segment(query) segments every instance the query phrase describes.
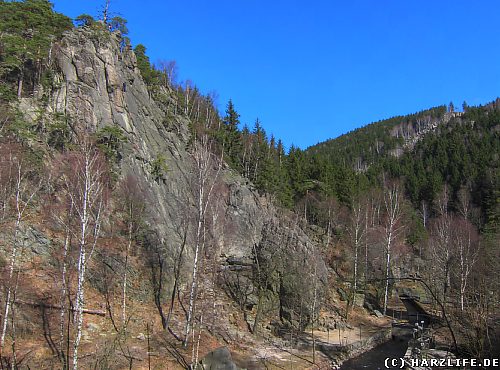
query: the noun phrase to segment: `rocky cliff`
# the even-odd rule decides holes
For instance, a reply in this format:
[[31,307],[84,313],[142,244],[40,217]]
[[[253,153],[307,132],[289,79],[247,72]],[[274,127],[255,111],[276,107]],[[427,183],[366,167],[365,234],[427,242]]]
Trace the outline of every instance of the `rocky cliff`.
[[[182,236],[178,231],[183,224],[191,222],[195,213],[194,176],[196,172],[190,142],[189,118],[179,114],[168,114],[164,104],[160,104],[153,99],[141,76],[134,53],[129,47],[123,47],[120,33],[99,32],[85,28],[79,28],[67,33],[61,42],[52,50],[56,72],[52,91],[40,91],[38,97],[22,99],[21,109],[28,118],[37,119],[48,119],[56,114],[64,115],[74,132],[83,127],[96,131],[106,126],[118,126],[127,138],[120,151],[119,176],[133,174],[140,180],[147,211],[148,225],[171,250],[180,248]],[[326,283],[326,269],[315,245],[293,219],[291,215],[277,210],[266,196],[259,195],[249,182],[224,165],[218,176],[219,180],[210,205],[221,216],[212,229],[214,244],[208,253],[216,254],[221,264],[246,260],[253,264],[256,252],[262,250],[261,259],[271,255],[269,248],[282,249],[292,239],[294,244],[285,252],[281,252],[283,262],[304,261],[303,266],[306,270],[295,272],[298,277],[306,273],[319,277],[321,282]],[[164,158],[167,170],[163,179],[155,179],[151,172],[153,163],[159,157]],[[282,263],[278,274],[287,271],[287,266]],[[168,99],[174,99],[168,89],[163,90]],[[46,96],[44,104],[40,104],[42,94]],[[188,247],[187,254],[191,257],[193,249]],[[192,258],[186,258],[187,264],[192,263]]]

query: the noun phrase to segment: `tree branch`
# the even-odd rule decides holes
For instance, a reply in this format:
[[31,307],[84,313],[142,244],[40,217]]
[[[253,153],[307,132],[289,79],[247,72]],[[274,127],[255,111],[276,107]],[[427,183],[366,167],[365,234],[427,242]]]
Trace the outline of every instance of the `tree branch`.
[[[59,309],[63,308],[59,305],[56,305],[44,303],[39,303],[21,300],[20,299],[16,299],[13,303],[19,304],[26,305],[38,308],[40,307],[42,308],[55,309]],[[87,309],[83,309],[83,313],[105,317],[106,315],[105,311],[99,310]],[[76,310],[70,306],[69,310],[74,312]]]

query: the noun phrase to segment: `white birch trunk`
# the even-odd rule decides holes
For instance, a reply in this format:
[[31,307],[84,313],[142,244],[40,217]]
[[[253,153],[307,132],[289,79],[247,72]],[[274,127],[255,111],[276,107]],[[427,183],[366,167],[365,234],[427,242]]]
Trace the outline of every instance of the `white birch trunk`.
[[402,214],[401,209],[400,188],[394,184],[385,189],[384,200],[385,209],[387,214],[385,224],[385,245],[386,261],[384,301],[383,313],[385,315],[387,311],[387,307],[389,291],[389,277],[391,266],[392,245],[396,239],[397,235],[401,230],[402,226],[397,224],[400,222]]
[[[1,333],[0,338],[0,353],[2,352],[5,341],[10,311],[12,306],[12,296],[16,294],[17,282],[13,288],[12,281],[17,263],[18,248],[17,237],[22,219],[25,211],[36,193],[38,189],[35,189],[31,194],[26,201],[23,201],[24,188],[23,183],[25,179],[21,162],[17,162],[16,187],[15,206],[16,204],[16,219],[13,238],[11,255],[9,262],[8,286]],[[14,160],[12,156],[10,160]]]
[[476,261],[477,260],[478,250],[473,251],[472,245],[471,234],[471,230],[467,230],[467,235],[466,240],[458,240],[459,249],[460,269],[460,307],[462,312],[465,308],[465,296],[467,289],[469,276]]
[[[78,353],[82,335],[83,325],[83,317],[85,301],[85,276],[87,264],[91,257],[95,249],[100,229],[100,218],[102,207],[102,196],[104,184],[102,177],[104,169],[101,167],[99,155],[88,142],[83,142],[84,147],[81,160],[83,161],[81,170],[76,173],[77,182],[76,189],[69,187],[71,200],[77,205],[75,210],[79,217],[80,226],[79,245],[79,254],[77,270],[77,287],[75,301],[74,319],[76,326],[76,331],[73,349],[73,369],[78,370]],[[89,233],[92,232],[92,240],[90,246]],[[78,202],[74,200],[78,198]]]
[[367,234],[365,237],[365,257],[364,276],[365,288],[366,290],[366,285],[368,278],[368,206],[365,211],[365,233]]
[[313,343],[313,364],[315,364],[316,346],[314,330],[314,327],[316,319],[315,314],[316,310],[317,296],[317,265],[315,260],[314,263],[314,276],[313,281],[314,285],[312,311],[312,315],[311,332]]
[[[186,322],[185,337],[183,345],[187,347],[192,324],[196,295],[200,254],[204,248],[206,232],[205,217],[212,193],[222,167],[223,157],[219,160],[217,172],[214,174],[210,173],[213,164],[212,157],[213,155],[210,150],[210,145],[208,137],[204,134],[200,139],[195,150],[194,157],[197,168],[197,193],[197,223],[195,245],[195,254],[193,263],[192,280],[189,299],[188,313]],[[211,184],[207,183],[208,179],[212,179]]]
[[23,81],[24,77],[23,76],[23,72],[21,71],[18,81],[18,85],[17,94],[18,99],[20,99],[22,95],[23,85]]
[[[132,240],[132,226],[133,228],[132,222],[129,222],[128,229],[128,241],[126,249],[123,278],[122,297],[122,325],[124,329],[125,327],[127,318],[126,315],[126,308],[127,288],[127,284],[128,272],[127,274],[129,256]],[[131,210],[130,211],[129,217],[132,217]]]
[[196,240],[195,253],[193,265],[192,280],[189,299],[188,313],[185,332],[185,339],[184,346],[187,346],[191,325],[192,318],[194,307],[194,303],[197,279],[198,269],[198,263],[200,248],[201,231],[203,223],[203,185],[204,181],[199,185],[198,204],[198,220],[197,225]]
[[391,232],[387,240],[386,251],[386,263],[385,280],[385,284],[384,301],[383,312],[385,316],[387,309],[388,296],[389,280],[390,266],[391,252]]
[[78,351],[82,333],[83,321],[84,293],[85,265],[86,267],[86,245],[88,217],[88,204],[89,188],[88,167],[87,156],[85,159],[85,184],[83,198],[81,218],[81,228],[79,248],[78,271],[77,269],[78,276],[75,303],[74,319],[76,324],[76,334],[73,353],[73,369],[78,370]]
[[78,369],[78,352],[82,334],[83,324],[84,291],[84,281],[86,258],[86,253],[84,247],[80,246],[80,255],[78,265],[78,280],[76,296],[75,312],[76,334],[74,345],[73,356],[73,369],[76,370]]
[[60,339],[59,348],[61,356],[64,352],[65,322],[66,304],[65,304],[67,292],[66,276],[67,272],[67,258],[69,250],[70,244],[70,223],[72,212],[73,207],[73,203],[71,203],[70,211],[69,211],[67,223],[66,228],[66,233],[64,242],[63,257],[61,275],[61,282],[60,305],[61,309],[60,310]]
[[13,292],[12,281],[17,261],[17,242],[16,240],[18,227],[19,225],[16,219],[16,229],[15,229],[13,245],[9,265],[8,285],[3,319],[2,330],[0,340],[0,353],[3,348],[5,341],[9,316],[12,303],[12,296]]

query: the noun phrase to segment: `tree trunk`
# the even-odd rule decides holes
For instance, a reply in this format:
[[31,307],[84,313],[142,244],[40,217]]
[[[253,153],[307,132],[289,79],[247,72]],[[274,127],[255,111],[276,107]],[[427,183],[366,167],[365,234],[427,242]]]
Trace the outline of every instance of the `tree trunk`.
[[383,310],[384,316],[387,312],[387,307],[389,292],[389,276],[391,268],[391,257],[393,244],[397,239],[403,227],[400,223],[402,217],[401,204],[401,190],[397,184],[386,185],[384,192],[384,203],[386,214],[384,229],[385,229],[385,242],[386,264],[385,278],[386,280],[384,296],[384,305]]
[[76,295],[75,313],[76,331],[76,335],[74,344],[73,359],[73,369],[76,370],[78,369],[78,353],[79,345],[81,340],[83,325],[84,292],[85,271],[86,259],[86,254],[85,245],[83,242],[80,246],[80,252],[78,266],[78,279]]
[[368,206],[365,211],[365,257],[364,276],[365,289],[366,289],[366,285],[368,278]]
[[197,285],[198,265],[199,253],[200,253],[201,231],[203,224],[203,191],[202,186],[200,183],[198,206],[198,219],[196,236],[196,240],[195,253],[193,265],[192,280],[190,292],[189,301],[188,313],[185,331],[184,347],[187,347],[191,325],[192,317],[194,308],[194,304],[195,296]]
[[389,240],[386,252],[386,266],[385,277],[386,281],[385,283],[384,302],[383,311],[384,315],[386,314],[387,310],[388,294],[389,288],[389,283],[390,263],[390,259],[391,255],[390,250],[390,242]]
[[70,242],[70,234],[69,225],[67,225],[66,233],[64,242],[62,271],[61,272],[61,284],[60,307],[60,338],[59,349],[62,361],[65,369],[66,369],[68,364],[65,363],[64,349],[65,325],[65,318],[66,306],[65,304],[67,292],[66,278],[67,270],[67,258],[69,250]]
[[257,335],[258,331],[258,325],[261,319],[262,313],[262,307],[263,293],[263,289],[261,288],[259,288],[259,293],[258,297],[257,310],[252,329],[252,333],[255,335]]
[[[11,253],[9,265],[8,285],[6,298],[2,329],[0,337],[0,355],[1,353],[5,342],[5,338],[7,330],[7,326],[9,318],[9,313],[12,303],[12,295],[16,293],[15,290],[17,283],[13,288],[12,281],[17,262],[18,245],[17,244],[17,236],[24,211],[28,203],[25,203],[24,207],[21,206],[22,198],[21,190],[23,178],[22,171],[22,164],[18,163],[16,183],[16,196],[15,200],[16,208],[16,219]],[[34,192],[29,201],[33,198]]]
[[314,330],[315,320],[316,322],[316,317],[317,285],[317,270],[316,261],[314,261],[314,282],[313,280],[314,287],[314,291],[312,309],[311,333],[313,342],[313,364],[315,364],[316,346]]
[[16,220],[16,230],[15,228],[13,247],[10,258],[9,268],[8,283],[7,293],[4,312],[2,330],[0,340],[0,354],[2,350],[5,342],[5,339],[9,317],[9,315],[12,303],[12,295],[15,294],[14,290],[12,286],[12,281],[14,273],[17,260],[17,239],[18,223]]
[[126,249],[125,258],[123,277],[122,298],[122,326],[124,330],[126,323],[126,309],[127,287],[127,280],[128,274],[127,274],[129,254],[132,242],[132,230],[133,226],[130,220],[128,227],[128,241]]
[[107,24],[109,16],[109,10],[110,0],[106,0],[103,12],[103,21],[105,25]]
[[22,96],[23,85],[24,79],[24,75],[23,71],[21,71],[19,76],[18,81],[17,97],[19,100]]
[[168,330],[171,317],[175,300],[176,294],[177,293],[181,267],[183,254],[185,248],[187,237],[188,230],[186,227],[184,234],[183,240],[177,261],[175,269],[174,284],[172,291],[169,309],[166,320],[165,325],[165,329]]
[[84,292],[85,284],[87,263],[91,258],[96,246],[100,230],[101,214],[103,203],[102,197],[105,184],[102,175],[104,170],[101,166],[100,157],[98,153],[88,142],[84,142],[82,155],[79,160],[80,167],[77,171],[77,181],[79,186],[75,189],[70,186],[68,189],[72,200],[77,199],[81,200],[75,205],[79,220],[80,227],[79,238],[79,253],[77,269],[77,287],[75,301],[75,309],[74,320],[76,324],[76,333],[73,348],[73,369],[78,370],[78,351],[81,339],[83,327],[83,317],[85,301],[85,296]]

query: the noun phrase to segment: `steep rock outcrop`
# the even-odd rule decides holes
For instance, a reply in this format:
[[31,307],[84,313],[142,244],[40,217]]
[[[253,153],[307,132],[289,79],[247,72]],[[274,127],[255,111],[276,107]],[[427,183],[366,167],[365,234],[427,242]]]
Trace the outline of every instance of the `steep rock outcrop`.
[[[136,58],[132,50],[122,47],[120,34],[79,28],[68,33],[53,51],[57,70],[54,87],[49,96],[48,103],[45,108],[47,114],[60,113],[66,116],[73,130],[86,127],[93,131],[108,125],[116,125],[122,129],[129,141],[122,148],[120,166],[121,174],[134,174],[144,186],[149,225],[169,247],[175,249],[181,244],[181,236],[178,230],[195,213],[193,190],[194,165],[188,144],[190,138],[189,121],[185,116],[166,114],[162,107],[154,101],[138,70]],[[253,256],[256,248],[266,249],[269,245],[279,245],[277,238],[265,230],[265,225],[283,225],[277,211],[267,199],[257,193],[245,179],[224,166],[220,176],[221,180],[213,200],[224,218],[223,226],[216,228],[213,237],[218,247],[216,251],[225,258],[248,258]],[[278,227],[283,235],[293,235],[294,245],[285,254],[288,261],[309,259],[316,268],[308,268],[307,274],[314,272],[326,283],[326,270],[322,259],[318,257],[314,244],[296,224],[294,226]],[[160,156],[164,157],[168,170],[163,180],[154,179],[151,173],[151,164]]]

